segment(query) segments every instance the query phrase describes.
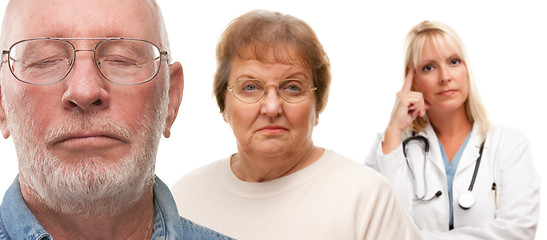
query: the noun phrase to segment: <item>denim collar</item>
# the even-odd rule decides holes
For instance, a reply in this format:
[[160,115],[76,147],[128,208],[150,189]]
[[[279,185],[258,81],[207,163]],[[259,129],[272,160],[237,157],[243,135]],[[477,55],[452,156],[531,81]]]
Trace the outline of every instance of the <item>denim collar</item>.
[[21,240],[27,239],[38,240],[51,240],[52,238],[41,225],[27,206],[22,196],[20,185],[17,176],[5,194],[3,200],[2,204],[0,207],[0,221],[2,233],[10,237],[6,239]]
[[182,239],[183,237],[181,217],[179,216],[177,208],[173,197],[168,187],[157,176],[155,177],[154,192],[155,215],[154,220],[154,230],[151,239],[157,240],[164,239]]
[[[17,176],[5,194],[2,204],[0,206],[0,240],[6,239],[21,240],[52,240],[52,238],[40,224],[27,206],[22,196],[19,181]],[[154,226],[152,239],[182,239],[182,223],[172,195],[166,185],[156,176],[154,187],[154,203],[155,207]]]

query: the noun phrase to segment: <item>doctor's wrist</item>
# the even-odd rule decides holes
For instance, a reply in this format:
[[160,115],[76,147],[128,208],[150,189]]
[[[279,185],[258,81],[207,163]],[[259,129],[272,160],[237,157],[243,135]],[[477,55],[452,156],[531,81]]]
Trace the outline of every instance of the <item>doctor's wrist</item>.
[[388,126],[385,131],[384,134],[384,139],[382,142],[382,150],[383,154],[388,154],[397,149],[401,144],[401,142],[402,130]]

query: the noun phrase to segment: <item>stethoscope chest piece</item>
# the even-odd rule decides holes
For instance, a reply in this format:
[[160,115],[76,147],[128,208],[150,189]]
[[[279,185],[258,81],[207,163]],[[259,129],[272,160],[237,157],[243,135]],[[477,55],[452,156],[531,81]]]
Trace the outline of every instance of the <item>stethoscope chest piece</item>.
[[466,210],[470,208],[475,204],[475,200],[474,196],[471,191],[466,191],[466,192],[460,195],[458,199],[459,205],[462,209]]

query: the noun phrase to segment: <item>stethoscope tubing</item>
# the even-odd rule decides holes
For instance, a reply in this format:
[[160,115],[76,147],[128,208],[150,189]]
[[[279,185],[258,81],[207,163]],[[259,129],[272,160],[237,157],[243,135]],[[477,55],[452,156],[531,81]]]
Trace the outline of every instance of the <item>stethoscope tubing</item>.
[[[458,201],[461,208],[467,210],[473,205],[475,201],[472,192],[475,182],[479,170],[484,148],[485,143],[486,139],[484,139],[480,146],[479,155],[476,161],[474,170],[472,178],[467,192],[461,195]],[[424,189],[426,189],[425,174],[425,162],[429,157],[430,144],[428,140],[425,136],[419,135],[415,135],[415,132],[413,132],[413,136],[407,138],[402,142],[403,154],[415,183],[416,185],[416,177],[407,156],[406,147],[409,142],[415,140],[424,143],[424,167],[423,171],[424,183]],[[428,201],[438,197],[442,195],[442,193],[439,189],[432,198],[425,198],[425,191],[423,196],[419,196],[416,194],[417,199],[420,200]]]
[[472,179],[471,178],[471,182],[469,186],[468,191],[472,192],[475,183],[476,177],[478,173],[479,167],[480,166],[483,152],[485,143],[485,139],[481,144],[479,152],[479,156],[476,161],[475,167]]

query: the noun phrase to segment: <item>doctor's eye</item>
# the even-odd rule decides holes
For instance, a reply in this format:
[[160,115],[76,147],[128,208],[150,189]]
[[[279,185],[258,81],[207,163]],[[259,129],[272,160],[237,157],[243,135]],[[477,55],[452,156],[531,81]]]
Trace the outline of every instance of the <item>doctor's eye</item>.
[[429,72],[433,70],[435,68],[431,65],[427,65],[423,67],[422,70],[424,72]]
[[462,62],[459,58],[455,58],[450,61],[450,65],[454,66],[458,65]]

